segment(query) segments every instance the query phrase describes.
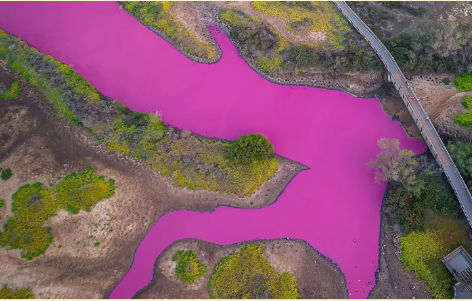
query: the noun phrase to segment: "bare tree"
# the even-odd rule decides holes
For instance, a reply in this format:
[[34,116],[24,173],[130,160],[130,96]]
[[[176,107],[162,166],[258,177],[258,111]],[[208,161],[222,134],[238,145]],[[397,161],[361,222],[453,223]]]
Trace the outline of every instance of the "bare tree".
[[369,162],[369,166],[375,169],[375,182],[378,183],[389,181],[395,181],[401,183],[408,190],[416,194],[420,192],[424,183],[416,177],[415,173],[418,165],[417,159],[413,157],[414,153],[410,150],[401,149],[400,144],[398,139],[392,139],[382,138],[378,141],[378,145],[383,151],[377,155],[376,160]]

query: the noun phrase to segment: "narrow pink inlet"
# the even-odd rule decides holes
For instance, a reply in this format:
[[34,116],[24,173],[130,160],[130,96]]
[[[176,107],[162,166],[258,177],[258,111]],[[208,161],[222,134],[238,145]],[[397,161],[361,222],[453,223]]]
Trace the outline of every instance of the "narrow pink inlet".
[[307,165],[311,170],[301,172],[290,184],[275,204],[262,209],[253,210],[219,207],[212,213],[178,211],[166,214],[160,218],[138,247],[130,270],[111,294],[110,298],[130,298],[152,280],[155,260],[165,248],[179,239],[195,238],[223,245],[258,239],[293,238],[304,240],[338,265],[344,273],[351,298],[366,298],[375,284],[375,272],[378,267],[380,209],[385,187],[374,183],[374,171],[366,166],[379,151],[377,141],[382,137],[399,139],[402,147],[421,153],[427,149],[422,142],[407,138],[401,125],[384,113],[378,100],[356,98],[344,92],[298,86],[283,86],[272,83],[262,78],[241,59],[232,43],[224,34],[213,32],[223,52],[223,58],[216,64],[208,65],[193,62],[130,16],[114,2],[0,2],[0,27],[10,34],[19,36],[29,44],[63,62],[74,65],[74,69],[105,95],[116,99],[139,112],[161,111],[165,123],[206,136],[215,136],[222,139],[234,139],[249,133],[263,133],[274,145],[276,153]]

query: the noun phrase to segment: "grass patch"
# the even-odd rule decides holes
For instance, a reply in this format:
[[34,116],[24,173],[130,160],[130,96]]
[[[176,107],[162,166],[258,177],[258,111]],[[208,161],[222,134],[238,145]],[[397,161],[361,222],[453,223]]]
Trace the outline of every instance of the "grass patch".
[[0,178],[4,181],[5,181],[11,178],[12,174],[12,172],[10,168],[8,168],[4,170],[2,169],[0,169]]
[[5,203],[3,199],[0,199],[0,209],[4,207]]
[[297,289],[295,277],[288,273],[278,273],[266,260],[263,255],[262,245],[256,244],[248,244],[239,251],[225,258],[217,265],[215,273],[209,278],[208,283],[210,290],[210,297],[218,299],[253,299],[257,298],[288,299],[296,299],[300,297]]
[[462,245],[471,253],[471,243],[469,239],[467,230],[462,221],[445,217],[437,216],[426,225],[426,230],[423,232],[414,231],[406,236],[400,238],[400,243],[402,251],[401,256],[402,261],[406,268],[413,271],[426,285],[431,295],[435,298],[452,298],[454,281],[452,276],[441,262],[442,258],[459,246]]
[[344,35],[351,31],[347,22],[332,3],[324,2],[307,2],[303,3],[291,2],[286,3],[280,2],[260,1],[256,1],[251,3],[254,9],[265,15],[281,19],[285,21],[288,29],[297,33],[321,32],[327,36],[327,40],[331,49],[341,49],[345,47],[345,40]]
[[472,72],[470,73],[464,72],[459,76],[457,76],[454,80],[454,84],[455,88],[459,91],[472,91]]
[[10,88],[5,89],[0,95],[0,99],[7,100],[5,101],[13,100],[19,98],[20,94],[21,94],[21,90],[19,81],[17,80],[12,83]]
[[179,251],[174,255],[173,260],[177,262],[176,271],[177,276],[182,279],[186,283],[194,283],[196,280],[204,275],[206,271],[206,267],[197,257],[193,250],[189,250],[185,251]]
[[173,41],[175,44],[185,52],[191,55],[204,59],[212,59],[215,55],[214,49],[212,44],[206,44],[197,39],[188,29],[169,13],[169,10],[174,3],[167,1],[124,1],[120,2],[129,13],[138,18],[139,21],[145,25],[153,27]]
[[[278,169],[278,163],[275,158],[269,158],[248,164],[238,164],[226,159],[228,144],[220,141],[211,141],[195,137],[189,132],[177,130],[163,124],[157,114],[144,114],[130,111],[126,106],[99,93],[73,70],[49,56],[42,54],[19,39],[0,30],[0,55],[8,61],[10,67],[40,92],[57,111],[59,116],[71,122],[85,127],[90,134],[113,151],[130,155],[144,161],[151,167],[172,178],[175,184],[193,189],[205,189],[242,196],[250,195],[265,181],[272,177]],[[89,193],[85,186],[80,191],[76,190],[74,198],[77,202],[81,195]],[[77,206],[70,201],[68,211],[77,211]],[[162,2],[159,9],[166,10],[171,2]],[[136,1],[128,4],[128,9],[135,7],[137,11]],[[86,210],[91,207],[87,205],[82,209]],[[70,182],[66,185],[76,185]],[[94,202],[93,197],[89,201]]]
[[12,209],[13,217],[9,218],[2,232],[0,232],[0,246],[9,249],[19,249],[23,258],[30,260],[43,254],[52,242],[53,238],[50,227],[45,227],[44,224],[50,217],[55,216],[59,210],[65,209],[72,213],[77,213],[82,209],[89,211],[98,201],[111,197],[114,193],[115,186],[113,180],[107,181],[102,177],[93,176],[94,169],[88,169],[80,174],[71,173],[65,180],[52,189],[43,188],[41,183],[36,183],[32,185],[26,184],[19,188],[12,197]]
[[8,285],[4,285],[2,289],[0,289],[0,299],[35,299],[35,296],[28,287],[28,289],[22,289],[14,291],[13,291],[6,286]]

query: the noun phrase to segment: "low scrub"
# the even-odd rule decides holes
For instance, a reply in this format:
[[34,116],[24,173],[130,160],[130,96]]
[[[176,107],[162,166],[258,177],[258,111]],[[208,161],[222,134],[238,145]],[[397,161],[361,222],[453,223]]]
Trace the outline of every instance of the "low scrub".
[[295,277],[288,273],[279,273],[270,265],[264,257],[263,252],[262,245],[256,244],[250,244],[243,247],[240,251],[225,258],[217,265],[215,273],[209,278],[208,283],[211,298],[224,299],[298,299],[299,295]]
[[7,101],[16,99],[20,97],[21,91],[20,84],[18,80],[12,83],[10,88],[5,89],[0,95],[0,99],[6,100]]
[[[82,126],[99,141],[115,152],[127,154],[144,161],[151,167],[160,171],[163,175],[171,177],[176,185],[194,189],[205,189],[242,196],[250,195],[265,181],[271,178],[278,169],[278,163],[274,157],[247,164],[236,163],[226,158],[228,144],[218,141],[211,141],[196,137],[189,132],[178,130],[163,124],[157,114],[144,114],[130,111],[125,105],[102,95],[84,79],[69,67],[38,51],[17,38],[0,31],[0,55],[8,61],[9,66],[41,93],[57,111],[59,116],[75,124]],[[133,1],[128,8],[135,5]],[[163,2],[159,7],[164,5],[168,5]]]
[[206,266],[199,260],[193,250],[189,250],[185,251],[180,251],[175,254],[172,260],[177,262],[176,271],[177,276],[182,279],[186,283],[193,283],[199,278],[205,275],[206,270]]
[[472,145],[468,143],[462,142],[458,142],[454,144],[450,142],[447,147],[457,167],[468,187],[472,192]]
[[212,44],[206,44],[202,42],[196,37],[182,24],[174,17],[170,14],[169,10],[174,3],[167,1],[124,1],[120,4],[124,5],[125,10],[134,16],[142,23],[147,26],[151,26],[174,42],[174,45],[184,51],[184,52],[202,59],[212,59],[215,55],[214,49]]
[[103,177],[93,175],[95,169],[88,169],[79,174],[72,173],[52,189],[43,187],[39,182],[32,185],[27,184],[22,186],[12,195],[12,210],[13,216],[9,218],[0,235],[0,246],[9,249],[19,249],[23,258],[30,260],[43,254],[52,242],[53,238],[50,227],[43,226],[49,218],[56,215],[58,211],[64,209],[74,214],[78,213],[82,209],[88,211],[98,202],[107,198],[111,197],[114,193],[115,188],[113,180],[106,181]]
[[35,299],[35,296],[28,287],[28,289],[22,289],[14,291],[8,288],[5,284],[0,291],[0,299]]

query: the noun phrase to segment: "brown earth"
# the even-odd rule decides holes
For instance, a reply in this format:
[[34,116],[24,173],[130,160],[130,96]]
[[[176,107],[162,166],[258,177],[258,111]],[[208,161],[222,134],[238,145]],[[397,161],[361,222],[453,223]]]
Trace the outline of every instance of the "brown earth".
[[[209,299],[209,291],[207,285],[207,280],[213,273],[217,264],[225,257],[240,250],[244,243],[222,246],[198,240],[184,240],[175,243],[166,249],[159,257],[156,262],[153,281],[136,295],[136,298],[146,299],[163,298],[172,299],[176,298],[199,299]],[[345,280],[338,267],[316,251],[304,241],[296,240],[280,239],[276,240],[270,240],[254,241],[263,245],[264,256],[277,272],[289,272],[295,276],[300,297],[310,299],[342,299],[347,298],[347,292],[345,286]],[[192,284],[187,284],[175,275],[176,264],[172,259],[176,251],[192,249],[201,261],[207,266],[206,275]]]
[[[18,250],[0,249],[0,285],[6,284],[13,289],[31,287],[36,296],[42,298],[104,298],[125,274],[131,264],[136,247],[159,217],[166,212],[184,209],[199,211],[212,211],[218,205],[228,205],[247,208],[256,208],[266,206],[274,202],[287,184],[305,166],[283,158],[279,158],[280,168],[278,173],[251,196],[246,198],[201,191],[191,192],[170,186],[164,178],[132,158],[107,151],[82,129],[57,119],[54,111],[36,92],[21,81],[23,91],[20,99],[0,102],[0,166],[12,168],[13,174],[11,180],[0,182],[0,198],[5,199],[5,208],[0,211],[0,221],[2,225],[11,214],[11,195],[21,186],[27,183],[41,182],[46,186],[51,187],[71,172],[79,172],[89,167],[95,167],[97,174],[114,179],[117,187],[115,196],[96,205],[90,213],[81,212],[74,216],[63,211],[46,222],[53,230],[54,240],[44,255],[29,261],[22,259]],[[8,87],[15,77],[6,67],[5,61],[0,61],[0,87]],[[99,247],[93,247],[95,242],[101,242]]]

